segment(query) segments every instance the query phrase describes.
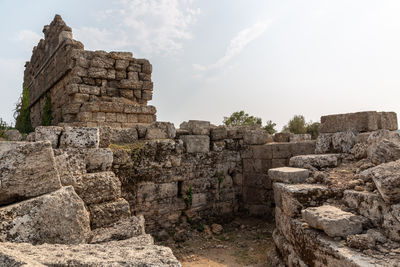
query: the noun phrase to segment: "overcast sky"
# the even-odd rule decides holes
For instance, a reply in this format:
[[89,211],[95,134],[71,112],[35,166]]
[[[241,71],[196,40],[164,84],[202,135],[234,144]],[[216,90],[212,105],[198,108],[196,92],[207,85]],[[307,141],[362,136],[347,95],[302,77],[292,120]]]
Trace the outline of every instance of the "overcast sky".
[[9,122],[13,121],[13,110],[22,89],[24,63],[30,59],[32,48],[42,37],[43,26],[50,23],[55,14],[60,14],[68,25],[72,27],[74,38],[83,42],[87,50],[130,51],[138,58],[148,58],[153,65],[154,96],[150,104],[157,107],[158,121],[172,121],[177,126],[183,121],[191,119],[208,120],[215,124],[221,124],[223,118],[240,109],[262,118],[264,122],[271,120],[277,123],[279,130],[294,114],[302,114],[308,120],[319,121],[320,115],[368,110],[391,111],[400,112],[400,1],[370,0],[274,0],[114,0],[34,0],[0,0],[0,117]]

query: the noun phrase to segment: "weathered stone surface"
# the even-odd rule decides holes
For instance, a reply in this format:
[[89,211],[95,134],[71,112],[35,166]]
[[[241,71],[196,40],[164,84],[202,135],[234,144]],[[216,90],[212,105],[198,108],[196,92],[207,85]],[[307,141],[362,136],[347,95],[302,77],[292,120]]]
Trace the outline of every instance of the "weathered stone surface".
[[74,186],[77,193],[83,200],[87,205],[96,204],[113,200],[118,199],[121,195],[121,184],[119,180],[113,172],[107,171],[109,172],[90,173],[84,174],[77,179],[77,184]]
[[89,206],[90,216],[92,229],[107,226],[116,222],[122,219],[130,217],[131,213],[130,212],[130,207],[128,202],[124,198],[120,198],[116,200],[99,204],[93,204]]
[[[30,266],[34,267],[39,266],[103,266],[124,267],[128,266],[137,267],[181,267],[181,265],[174,256],[170,248],[153,245],[153,241],[150,235],[143,235],[120,241],[114,241],[98,244],[62,245],[42,244],[44,245],[35,246],[28,244],[4,243],[0,244],[0,266]],[[12,263],[12,265],[7,264]]]
[[8,241],[15,242],[27,242],[36,244],[47,243],[55,243],[72,244],[85,242],[90,232],[89,214],[86,210],[83,202],[74,191],[73,187],[69,186],[58,190],[52,193],[43,195],[35,198],[0,208],[0,241],[4,242]]
[[151,140],[156,139],[171,139],[175,138],[176,134],[176,132],[175,128],[173,124],[169,122],[155,122],[153,123],[147,127],[147,130],[145,135],[145,139]]
[[378,164],[394,161],[400,159],[400,142],[399,138],[393,138],[389,139],[384,139],[379,142],[368,147],[367,152],[368,157],[373,163]]
[[355,143],[356,136],[352,131],[349,131],[345,132],[339,132],[332,134],[332,144],[333,152],[345,153],[349,153]]
[[102,243],[111,241],[116,240],[123,240],[128,239],[132,237],[143,235],[145,234],[145,221],[143,215],[137,216],[132,216],[128,218],[120,220],[113,224],[107,227],[95,229],[91,233],[90,243],[94,244],[97,243]]
[[301,210],[308,207],[321,205],[327,199],[334,196],[334,192],[324,185],[306,184],[290,184],[274,183],[273,186],[275,205],[281,209],[283,213],[290,217],[294,217],[300,215]]
[[277,142],[289,142],[290,140],[290,135],[292,134],[288,133],[276,133],[274,136],[274,141]]
[[318,154],[323,154],[327,153],[332,152],[332,133],[320,133],[317,138],[316,145],[315,153]]
[[347,241],[347,245],[350,247],[358,249],[371,249],[375,248],[375,241],[370,235],[366,234],[359,234],[355,235],[348,235],[346,241]]
[[334,167],[338,166],[339,160],[339,155],[337,154],[318,154],[314,155],[304,155],[291,157],[289,161],[289,165],[292,167],[303,168],[308,165],[310,165],[318,169],[329,167]]
[[127,143],[133,143],[137,141],[138,139],[138,133],[136,127],[132,127],[134,128],[115,128],[111,129],[110,143],[114,144]]
[[391,162],[382,164],[364,171],[360,174],[363,176],[372,178],[378,190],[385,202],[390,203],[396,203],[400,201],[400,161]]
[[289,138],[289,142],[296,142],[307,141],[311,140],[311,135],[309,134],[290,134]]
[[10,141],[22,141],[23,139],[23,137],[21,133],[17,130],[12,129],[10,130],[6,130],[5,134],[7,135],[7,139]]
[[66,148],[64,147],[87,148],[99,148],[99,128],[79,127],[66,127],[61,137],[61,147]]
[[222,140],[227,138],[227,127],[223,125],[215,128],[212,128],[210,131],[211,140],[213,141],[217,141]]
[[35,128],[35,140],[38,141],[50,141],[53,147],[53,148],[57,148],[59,146],[60,136],[63,130],[63,128],[58,126],[39,126]]
[[311,227],[322,230],[330,237],[345,237],[352,234],[357,234],[362,232],[362,222],[358,217],[351,213],[343,211],[333,206],[327,205],[317,207],[313,207],[302,210],[302,217]]
[[183,141],[185,146],[188,153],[208,153],[210,150],[210,140],[209,136],[203,135],[185,135],[180,137]]
[[188,130],[191,135],[209,135],[211,126],[209,121],[191,120],[187,121],[189,122],[183,122],[180,126],[181,130],[182,129]]
[[330,115],[321,117],[321,121],[320,132],[323,133],[331,133],[351,131],[364,132],[373,131],[378,130],[378,116],[377,112],[373,111],[369,111],[365,112],[361,112],[342,114]]
[[394,112],[378,112],[378,125],[379,129],[386,129],[392,131],[397,130],[398,128],[397,114]]
[[13,143],[7,142],[0,142],[0,204],[8,204],[16,201],[30,198],[54,191],[61,187],[60,178],[56,169],[54,155],[50,142],[49,141],[31,143],[29,142],[17,142]]
[[244,132],[244,135],[243,140],[245,144],[250,145],[260,145],[273,142],[273,138],[267,131],[259,129],[260,130],[249,130]]
[[110,170],[112,165],[113,159],[113,154],[111,149],[107,148],[89,148],[91,149],[87,149],[85,157],[86,157],[86,170],[89,172],[99,172],[106,171]]
[[280,167],[282,168],[278,168],[270,169],[268,170],[268,174],[271,180],[275,182],[290,183],[301,183],[305,181],[309,176],[309,170],[305,169],[298,168],[284,167]]

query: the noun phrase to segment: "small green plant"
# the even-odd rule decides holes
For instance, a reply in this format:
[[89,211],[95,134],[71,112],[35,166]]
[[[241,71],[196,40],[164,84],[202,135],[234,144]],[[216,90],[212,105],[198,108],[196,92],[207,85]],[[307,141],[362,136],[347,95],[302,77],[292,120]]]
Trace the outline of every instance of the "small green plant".
[[53,118],[52,117],[52,110],[51,99],[49,95],[47,94],[45,97],[45,103],[43,108],[42,119],[42,125],[45,126],[50,126]]
[[185,201],[186,208],[190,208],[192,205],[193,196],[191,195],[193,194],[192,191],[192,185],[189,185],[188,191],[186,193],[183,197],[184,203]]
[[0,119],[0,136],[1,138],[8,139],[8,137],[6,133],[7,130],[13,128],[7,124],[1,117]]
[[16,121],[15,124],[15,128],[21,132],[26,134],[32,132],[33,130],[30,117],[30,111],[29,106],[30,104],[29,91],[27,87],[24,87],[20,98],[18,103],[16,104],[16,108],[14,113],[14,117]]

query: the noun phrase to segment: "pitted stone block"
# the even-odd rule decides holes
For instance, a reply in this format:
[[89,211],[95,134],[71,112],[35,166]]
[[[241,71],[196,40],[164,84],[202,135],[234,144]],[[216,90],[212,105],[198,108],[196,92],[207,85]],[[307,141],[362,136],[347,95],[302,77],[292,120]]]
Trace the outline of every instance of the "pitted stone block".
[[268,174],[272,181],[277,182],[288,183],[292,184],[293,183],[301,183],[305,181],[309,176],[309,170],[305,169],[288,167],[279,167],[281,168],[268,169]]
[[59,144],[60,138],[60,136],[63,130],[63,128],[58,126],[39,126],[35,128],[35,141],[50,141],[53,147],[53,148],[57,148]]
[[289,165],[292,167],[303,168],[308,165],[312,166],[318,169],[329,167],[337,167],[339,163],[339,154],[318,154],[314,155],[303,155],[291,157],[289,161]]
[[209,136],[203,135],[185,135],[180,137],[183,141],[185,146],[188,153],[208,153],[210,150],[210,140]]
[[61,140],[61,147],[64,148],[70,147],[79,148],[99,148],[99,128],[81,127],[65,127],[65,131],[62,133]]

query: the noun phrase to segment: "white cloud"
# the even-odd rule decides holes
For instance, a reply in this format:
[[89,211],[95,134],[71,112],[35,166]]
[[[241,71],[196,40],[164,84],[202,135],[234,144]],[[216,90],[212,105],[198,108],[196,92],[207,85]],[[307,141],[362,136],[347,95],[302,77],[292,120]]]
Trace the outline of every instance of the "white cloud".
[[15,37],[15,40],[21,43],[26,47],[30,49],[37,45],[42,37],[43,36],[39,34],[30,30],[22,30],[17,33]]
[[258,22],[251,26],[242,30],[231,40],[229,45],[226,50],[224,56],[219,59],[214,63],[206,66],[197,64],[193,64],[193,67],[198,70],[203,71],[219,68],[223,67],[226,63],[236,56],[241,53],[241,52],[248,44],[256,39],[262,35],[269,27],[271,23],[271,20],[264,21]]
[[133,46],[146,54],[167,54],[175,52],[183,47],[183,41],[191,38],[190,26],[196,21],[196,17],[201,11],[197,8],[192,8],[192,1],[184,0],[121,0],[121,8],[114,10],[107,10],[103,12],[101,16],[111,27],[102,28],[88,27],[74,29],[75,36],[91,49],[118,49],[129,46]]

